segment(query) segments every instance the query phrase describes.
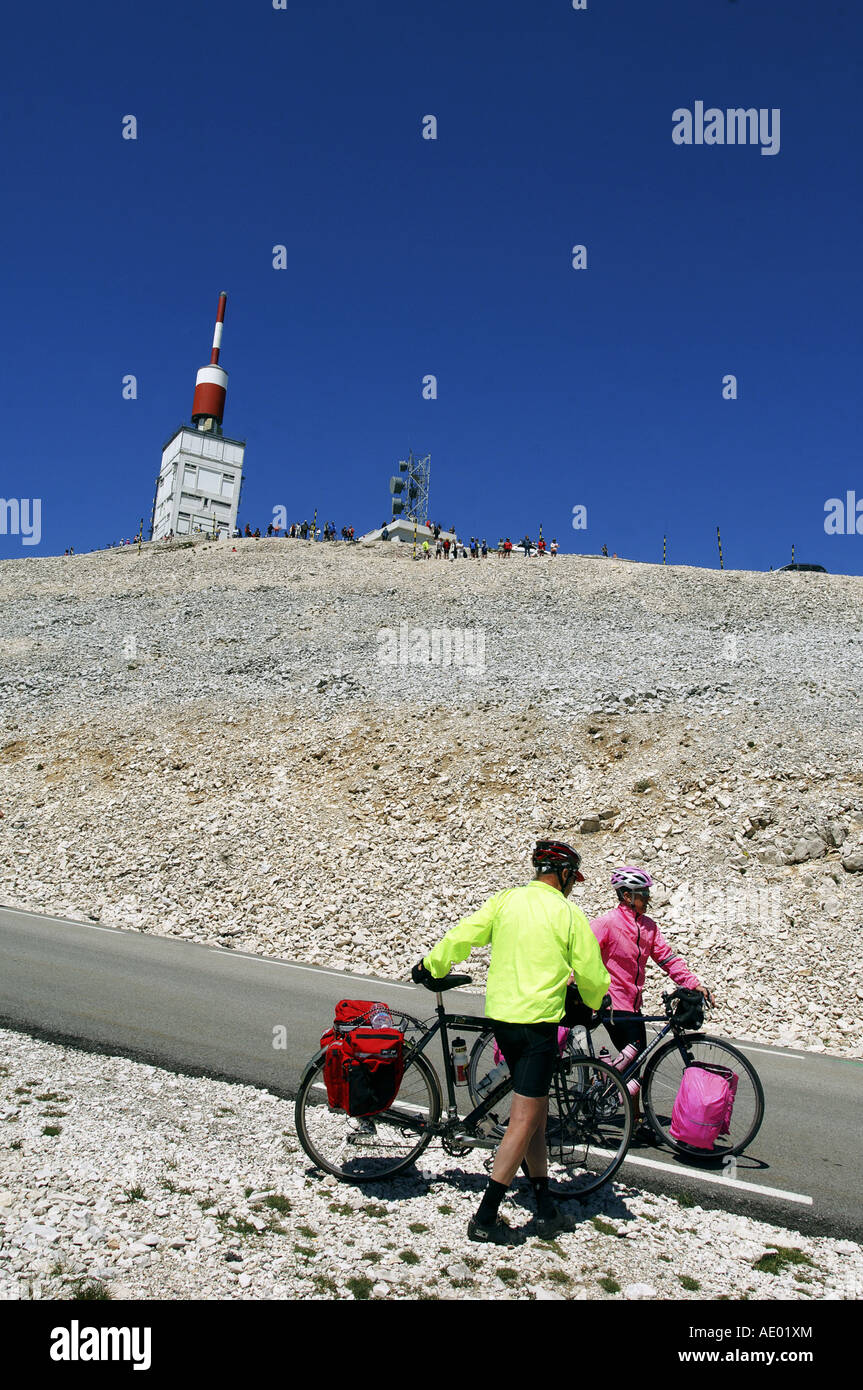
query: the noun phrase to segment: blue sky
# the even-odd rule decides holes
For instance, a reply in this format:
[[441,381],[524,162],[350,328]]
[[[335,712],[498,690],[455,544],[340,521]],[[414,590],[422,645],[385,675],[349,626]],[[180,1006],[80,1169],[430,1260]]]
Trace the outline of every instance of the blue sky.
[[[3,62],[4,169],[1,496],[42,499],[41,544],[0,534],[0,556],[86,550],[131,534],[150,511],[162,443],[190,413],[196,369],[208,361],[218,291],[229,292],[222,361],[230,376],[224,432],[248,441],[240,520],[265,527],[275,506],[368,530],[388,515],[388,478],[409,448],[432,455],[432,516],[468,535],[556,535],[563,551],[608,549],[635,559],[661,561],[664,533],[672,562],[715,566],[718,524],[727,568],[763,568],[795,558],[863,574],[863,535],[825,535],[825,500],[863,491],[860,414],[861,8],[850,0],[590,0],[581,12],[567,0],[292,1],[202,0],[73,6],[51,0],[6,19]],[[696,103],[781,111],[779,153],[764,156],[759,146],[674,144],[671,112]],[[588,531],[571,529],[573,506],[587,506]],[[438,140],[422,139],[422,117],[437,116]],[[138,140],[122,140],[122,118],[137,118]],[[288,269],[273,270],[273,246],[287,246]],[[572,269],[573,245],[587,246],[587,269]],[[738,399],[722,399],[724,375],[736,375]],[[137,377],[138,399],[122,399],[124,375]],[[426,373],[438,378],[437,400],[422,399]]]

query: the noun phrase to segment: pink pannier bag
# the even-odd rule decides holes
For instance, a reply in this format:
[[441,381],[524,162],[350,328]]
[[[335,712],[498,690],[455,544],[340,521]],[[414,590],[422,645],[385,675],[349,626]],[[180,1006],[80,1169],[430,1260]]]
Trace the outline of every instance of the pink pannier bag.
[[721,1136],[729,1133],[732,1114],[738,1082],[738,1074],[728,1071],[729,1089],[729,1093],[725,1112],[719,1134]]
[[676,1141],[706,1151],[713,1150],[717,1137],[728,1133],[737,1085],[738,1076],[727,1068],[705,1064],[695,1063],[685,1069],[673,1106],[670,1134]]

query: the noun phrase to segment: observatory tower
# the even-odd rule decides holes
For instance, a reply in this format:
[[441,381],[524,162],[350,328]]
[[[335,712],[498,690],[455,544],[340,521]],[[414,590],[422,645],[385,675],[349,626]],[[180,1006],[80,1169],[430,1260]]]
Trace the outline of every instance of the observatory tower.
[[191,414],[193,425],[182,425],[164,445],[152,515],[151,538],[157,540],[170,534],[181,535],[198,532],[214,536],[230,536],[235,528],[241,487],[245,442],[223,436],[222,428],[228,376],[219,363],[227,295],[222,293],[219,299],[210,363],[198,370]]

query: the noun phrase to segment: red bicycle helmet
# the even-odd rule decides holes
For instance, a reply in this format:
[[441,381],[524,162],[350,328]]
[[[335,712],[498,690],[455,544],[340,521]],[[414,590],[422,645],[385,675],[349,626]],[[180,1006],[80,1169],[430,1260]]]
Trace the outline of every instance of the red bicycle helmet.
[[532,865],[542,873],[556,872],[560,880],[563,870],[574,869],[576,882],[584,882],[584,877],[580,872],[581,856],[575,849],[563,842],[547,840],[539,840],[532,856]]

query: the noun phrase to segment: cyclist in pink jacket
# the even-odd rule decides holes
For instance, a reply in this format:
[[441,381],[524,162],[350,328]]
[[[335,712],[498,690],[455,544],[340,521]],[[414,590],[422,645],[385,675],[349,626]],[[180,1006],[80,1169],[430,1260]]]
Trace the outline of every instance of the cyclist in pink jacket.
[[[640,1053],[646,1046],[646,1030],[641,1011],[647,961],[651,958],[678,986],[700,991],[711,1005],[715,1002],[712,994],[689,969],[686,963],[667,943],[655,921],[645,915],[653,879],[643,870],[630,865],[613,871],[611,882],[617,893],[618,907],[589,923],[600,947],[602,958],[610,977],[610,992],[616,1022],[604,1025],[614,1046],[620,1050],[632,1042]],[[636,1099],[636,1119],[639,1113]]]

